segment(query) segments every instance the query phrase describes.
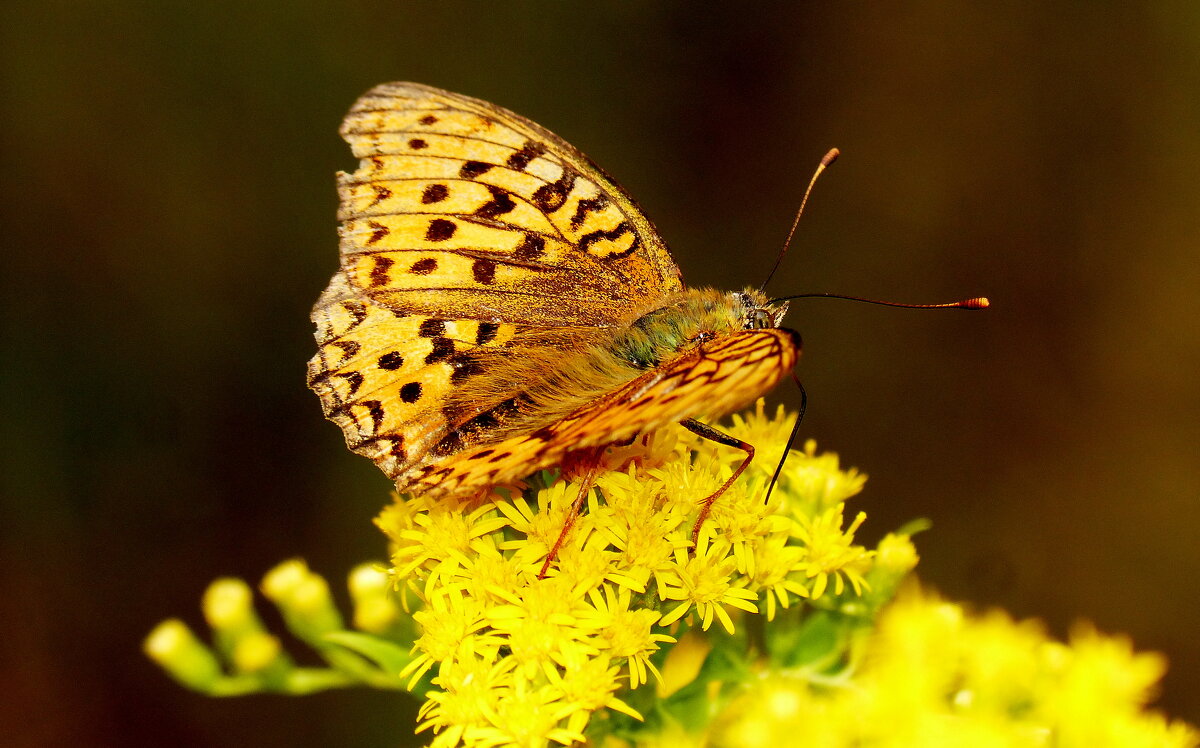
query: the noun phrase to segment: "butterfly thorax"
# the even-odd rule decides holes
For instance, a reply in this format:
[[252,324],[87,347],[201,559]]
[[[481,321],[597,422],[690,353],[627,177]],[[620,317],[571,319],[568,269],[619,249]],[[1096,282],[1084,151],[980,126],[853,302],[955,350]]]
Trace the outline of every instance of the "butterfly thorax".
[[616,332],[608,346],[611,354],[639,369],[651,368],[671,359],[680,353],[717,337],[744,330],[778,327],[787,306],[771,308],[763,294],[753,289],[737,292],[724,292],[711,289],[686,289],[673,295],[665,305],[642,316],[627,327]]

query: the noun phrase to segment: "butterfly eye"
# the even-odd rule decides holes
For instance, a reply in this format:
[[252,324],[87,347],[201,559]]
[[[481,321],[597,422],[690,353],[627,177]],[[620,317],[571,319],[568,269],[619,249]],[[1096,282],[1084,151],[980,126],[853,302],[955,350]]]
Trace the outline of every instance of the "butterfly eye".
[[776,326],[773,316],[765,310],[760,308],[756,308],[749,311],[746,320],[746,329],[763,329],[772,328]]

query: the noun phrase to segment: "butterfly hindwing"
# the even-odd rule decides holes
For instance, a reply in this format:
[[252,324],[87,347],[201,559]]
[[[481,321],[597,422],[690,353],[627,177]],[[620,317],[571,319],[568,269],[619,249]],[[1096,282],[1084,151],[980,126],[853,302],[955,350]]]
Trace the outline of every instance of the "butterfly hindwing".
[[396,478],[450,427],[443,406],[446,391],[462,377],[461,351],[502,347],[513,337],[515,326],[471,320],[442,320],[421,315],[400,315],[359,296],[339,272],[319,301],[313,317],[317,324],[318,353],[309,363],[309,385],[320,396],[326,415],[343,429],[349,448],[375,461],[389,477]]

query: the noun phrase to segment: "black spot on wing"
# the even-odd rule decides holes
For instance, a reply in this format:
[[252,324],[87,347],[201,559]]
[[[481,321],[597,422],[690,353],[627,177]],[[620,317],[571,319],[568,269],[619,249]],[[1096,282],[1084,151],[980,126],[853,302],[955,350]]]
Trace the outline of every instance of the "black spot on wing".
[[399,461],[403,461],[407,458],[404,448],[404,441],[403,436],[396,436],[389,436],[381,437],[377,440],[388,444],[387,453]]
[[432,349],[423,361],[427,364],[431,364],[449,360],[454,355],[455,351],[454,343],[450,339],[443,337],[437,337],[432,340]]
[[588,214],[592,212],[597,212],[604,209],[608,205],[608,201],[603,195],[592,198],[579,200],[577,204],[575,212],[570,220],[570,225],[572,229],[578,229],[584,222]]
[[403,364],[403,358],[396,350],[382,355],[378,358],[377,363],[378,367],[385,370],[395,370],[400,368]]
[[365,380],[363,374],[359,372],[347,372],[336,375],[345,380],[349,388],[348,395],[354,395]]
[[472,273],[475,281],[483,285],[490,285],[495,281],[496,265],[494,261],[486,259],[476,259],[472,266]]
[[376,243],[388,235],[390,232],[388,228],[382,224],[376,221],[367,221],[368,226],[373,231],[364,244],[371,245]]
[[[462,449],[465,444],[476,440],[478,436],[494,429],[518,414],[522,404],[528,404],[532,402],[526,395],[521,395],[504,401],[491,409],[478,414],[468,419],[431,449],[431,453],[442,456],[454,453]],[[448,421],[455,422],[462,416],[452,408],[445,408],[442,413]]]
[[538,209],[545,213],[551,213],[562,207],[571,191],[578,175],[572,170],[564,166],[562,175],[553,182],[542,185],[532,194],[532,201]]
[[447,329],[444,320],[430,318],[423,321],[420,326],[418,334],[422,337],[435,337],[443,335]]
[[410,273],[418,275],[427,275],[435,271],[438,266],[437,260],[432,258],[423,258],[414,263],[409,269]]
[[391,197],[393,193],[388,187],[376,184],[371,186],[376,195],[368,207],[373,206]]
[[362,345],[355,341],[336,341],[329,344],[340,348],[343,352],[339,363],[343,363],[358,353]]
[[439,457],[444,457],[455,453],[461,450],[464,445],[463,435],[456,430],[451,432],[436,443],[430,449],[430,454]]
[[374,256],[372,269],[369,276],[370,284],[373,287],[381,286],[387,284],[389,279],[388,271],[395,262],[391,258],[378,254]]
[[579,248],[583,251],[588,252],[593,244],[603,241],[614,241],[627,234],[631,234],[632,238],[629,246],[626,250],[605,255],[603,259],[610,260],[619,259],[633,254],[640,246],[640,239],[627,221],[622,221],[611,230],[596,230],[582,236],[579,240]]
[[341,306],[344,311],[351,316],[353,321],[346,328],[347,331],[359,325],[367,317],[366,306],[361,302],[348,300],[341,302]]
[[493,340],[496,336],[500,327],[497,323],[484,322],[479,324],[476,333],[476,339],[475,341],[477,345],[484,345]]
[[522,171],[535,159],[546,152],[547,148],[544,144],[531,140],[525,142],[521,149],[510,155],[506,161],[506,166],[518,171]]
[[364,401],[360,404],[367,409],[372,422],[372,434],[378,433],[384,419],[385,413],[381,402],[377,400],[371,400],[369,401]]
[[464,162],[459,171],[459,177],[466,179],[473,179],[491,170],[495,166],[492,164],[473,160]]
[[452,384],[456,386],[459,385],[468,378],[479,374],[483,372],[484,368],[480,363],[465,355],[459,355],[451,362],[453,367],[450,379]]
[[457,225],[452,221],[441,218],[437,218],[430,221],[426,230],[425,239],[432,242],[441,242],[453,237],[457,229]]
[[531,260],[539,258],[544,254],[545,248],[545,241],[544,237],[533,234],[526,234],[521,244],[515,248],[513,255],[515,259],[524,260]]
[[449,189],[447,185],[440,183],[434,183],[426,186],[421,195],[421,200],[422,204],[431,204],[443,201],[449,196]]
[[516,204],[508,192],[492,185],[486,185],[492,196],[492,199],[482,205],[475,211],[474,215],[483,218],[493,218],[511,212],[516,206]]

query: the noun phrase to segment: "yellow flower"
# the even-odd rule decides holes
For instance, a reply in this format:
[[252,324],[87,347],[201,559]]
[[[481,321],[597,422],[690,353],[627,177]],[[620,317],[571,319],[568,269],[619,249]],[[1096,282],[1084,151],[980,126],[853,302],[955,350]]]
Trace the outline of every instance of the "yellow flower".
[[675,563],[672,573],[676,584],[666,584],[661,591],[664,599],[682,601],[659,622],[665,625],[680,619],[694,606],[700,617],[702,629],[707,630],[715,617],[727,632],[734,633],[735,627],[732,619],[725,609],[726,605],[756,614],[757,608],[753,601],[757,599],[757,594],[737,585],[732,576],[736,567],[736,559],[726,555],[729,546],[721,543],[709,544],[706,535],[702,533],[694,556],[689,558],[687,552],[681,549],[675,552]]
[[348,586],[354,605],[354,627],[360,630],[382,635],[389,633],[400,621],[402,613],[397,603],[389,574],[377,564],[361,564],[350,573]]
[[736,568],[739,573],[751,577],[756,576],[755,564],[757,557],[756,550],[762,547],[771,534],[788,531],[791,524],[787,518],[773,513],[770,507],[764,506],[762,493],[747,491],[742,484],[735,484],[714,503],[705,529],[728,544],[737,563]]
[[565,730],[575,733],[582,733],[593,712],[602,709],[612,709],[640,720],[643,716],[615,695],[621,684],[619,677],[620,667],[613,665],[607,657],[588,658],[575,653],[568,657],[563,670],[550,673],[548,681],[569,714]]
[[461,587],[467,597],[489,604],[499,604],[516,602],[519,598],[519,593],[529,581],[531,574],[530,570],[517,559],[509,555],[502,554],[494,543],[480,544],[480,551],[467,565],[457,570],[457,574],[445,581],[446,586],[457,585]]
[[685,521],[686,515],[676,509],[664,506],[661,487],[657,482],[649,486],[646,474],[639,475],[632,467],[629,472],[604,474],[598,482],[608,501],[595,512],[598,532],[615,549],[617,556],[612,560],[616,568],[622,570],[630,581],[624,585],[637,592],[642,592],[649,576],[669,564],[675,545],[686,541],[672,540]]
[[906,534],[887,533],[879,543],[876,549],[876,567],[893,576],[899,576],[908,572],[915,568],[919,560],[918,554],[910,536]]
[[842,530],[843,510],[841,504],[826,510],[814,518],[801,518],[794,527],[792,534],[803,543],[805,551],[795,569],[813,582],[809,593],[813,599],[819,599],[824,594],[831,578],[834,586],[834,594],[841,595],[844,590],[844,582],[849,581],[857,594],[861,594],[863,588],[866,584],[864,573],[868,569],[874,554],[862,547],[853,544],[853,535],[865,520],[865,514],[860,512],[846,530]]
[[1047,718],[1058,724],[1060,732],[1071,745],[1097,744],[1105,734],[1105,725],[1097,723],[1088,716],[1103,713],[1112,718],[1136,718],[1141,709],[1150,699],[1154,687],[1166,671],[1166,662],[1161,656],[1153,653],[1134,654],[1132,643],[1125,637],[1103,637],[1090,626],[1080,624],[1071,631],[1070,646],[1054,646],[1046,652],[1048,662],[1063,685],[1051,694],[1045,706]]
[[422,633],[414,645],[414,650],[421,652],[400,674],[400,678],[409,677],[409,689],[435,664],[449,662],[464,653],[479,651],[495,651],[501,643],[493,634],[476,635],[485,628],[486,621],[484,605],[481,601],[455,594],[444,594],[431,599],[428,607],[415,613],[412,618],[420,625]]
[[521,590],[517,601],[510,604],[490,607],[486,613],[487,622],[494,633],[503,639],[511,657],[528,677],[532,677],[537,671],[544,668],[549,672],[555,664],[562,665],[569,660],[573,661],[580,655],[595,653],[596,647],[589,641],[593,626],[589,623],[588,608],[578,591],[572,588],[565,576],[561,575],[533,581]]
[[692,683],[696,679],[713,648],[713,643],[699,631],[692,629],[683,635],[667,654],[663,667],[662,674],[657,687],[657,695],[661,698],[666,698]]
[[611,582],[639,592],[645,589],[644,581],[620,569],[614,558],[616,553],[607,549],[607,543],[594,534],[581,546],[573,544],[559,550],[557,573],[566,580],[571,588],[590,590],[598,588],[605,582]]
[[544,746],[551,742],[567,746],[585,740],[583,734],[562,724],[564,720],[577,711],[577,707],[564,701],[562,690],[549,685],[534,686],[527,680],[517,677],[512,688],[506,690],[496,704],[495,717],[490,729],[481,730],[475,738],[474,745],[487,746]]
[[838,506],[861,491],[867,478],[853,468],[844,471],[840,469],[838,455],[829,451],[817,456],[815,440],[807,440],[802,453],[793,452],[785,464],[780,480],[786,489],[785,494],[788,498],[788,504],[792,512],[799,516],[818,513],[831,507]]
[[800,566],[805,552],[801,547],[788,544],[788,534],[784,532],[773,534],[757,544],[754,550],[754,557],[751,590],[765,590],[766,613],[768,621],[774,620],[776,612],[776,604],[786,609],[790,603],[790,595],[805,598],[810,596],[808,589],[801,583],[792,578],[791,574],[793,570]]
[[[546,556],[559,539],[579,490],[575,485],[564,481],[560,481],[549,487],[538,491],[536,499],[536,510],[522,497],[516,496],[509,501],[497,502],[496,507],[518,535],[516,539],[503,541],[499,546],[502,550],[509,551],[536,576],[540,571]],[[591,515],[585,513],[577,518],[566,540],[567,546],[581,546],[590,534],[593,523]]]
[[503,659],[498,660],[475,656],[446,660],[433,682],[441,688],[428,692],[426,701],[419,710],[417,733],[428,729],[438,733],[435,744],[453,746],[486,730],[497,721],[497,705],[511,681],[511,663]]
[[486,504],[472,509],[470,503],[454,501],[420,501],[425,511],[414,512],[394,511],[385,514],[378,523],[387,532],[394,546],[392,557],[396,578],[407,578],[420,567],[433,566],[445,562],[466,566],[473,554],[472,542],[507,525],[507,520],[497,516],[493,506]]
[[1200,745],[1200,735],[1190,726],[1141,710],[1145,700],[1162,673],[1162,659],[1155,655],[1135,654],[1125,639],[1100,636],[1088,628],[1078,629],[1069,645],[1051,641],[1038,623],[1016,623],[1000,612],[977,616],[931,595],[910,588],[883,613],[873,634],[861,642],[864,648],[858,668],[829,674],[824,668],[766,669],[716,716],[707,733],[713,744],[743,748],[781,745],[854,746],[869,745],[887,748],[981,746],[989,748],[1060,746],[1086,748],[1093,746],[1183,747]]
[[595,635],[593,640],[603,653],[614,658],[625,658],[628,670],[629,687],[635,689],[647,680],[647,673],[653,674],[655,678],[661,681],[661,675],[648,658],[659,649],[659,643],[674,642],[674,637],[653,632],[653,627],[661,617],[658,612],[642,608],[631,609],[631,592],[626,588],[617,588],[604,584],[600,590],[592,589],[588,594],[593,610]]
[[862,667],[855,678],[860,724],[877,726],[857,735],[860,741],[869,735],[884,745],[959,745],[966,735],[973,745],[1152,746],[1194,746],[1200,744],[1200,734],[1183,723],[1170,723],[1142,709],[1164,669],[1160,655],[1134,653],[1127,639],[1101,636],[1089,627],[1077,627],[1070,644],[1053,642],[1037,622],[1015,622],[999,611],[974,617],[959,606],[909,588],[885,611],[867,647]]
[[[620,696],[660,675],[652,659],[661,647],[675,643],[668,630],[689,615],[705,631],[716,621],[733,634],[736,614],[757,613],[759,593],[766,593],[768,617],[810,593],[806,581],[820,594],[830,579],[840,593],[845,579],[858,591],[872,555],[851,543],[861,518],[843,534],[839,503],[829,497],[853,492],[862,479],[839,471],[836,460],[816,456],[814,447],[793,457],[808,464],[810,476],[821,476],[819,495],[794,497],[781,488],[768,506],[762,496],[773,465],[748,473],[715,502],[691,554],[691,532],[702,506],[744,458],[741,453],[680,430],[667,430],[609,449],[604,462],[612,470],[601,474],[543,578],[539,578],[547,553],[559,540],[579,490],[573,481],[560,479],[539,490],[466,502],[429,502],[417,497],[387,509],[377,521],[393,541],[393,574],[426,603],[415,618],[422,631],[404,675],[411,685],[437,667],[423,725],[439,731],[436,744],[518,745],[534,734],[544,741],[581,733],[600,708],[636,719],[639,713]],[[734,422],[751,439],[784,441],[791,425],[782,410],[768,419],[760,402],[756,412]],[[483,666],[506,665],[491,673],[491,689],[504,692],[487,714],[462,668]],[[532,710],[522,728],[504,723],[517,702]],[[469,729],[450,730],[451,713],[472,714]],[[810,517],[802,510],[808,505],[839,512]]]
[[[782,456],[793,426],[795,415],[787,413],[783,405],[779,403],[772,416],[765,413],[765,400],[761,397],[755,402],[754,411],[732,414],[730,431],[737,433],[738,438],[756,447],[755,458],[750,468],[760,473],[762,478],[768,480],[775,470]],[[735,451],[725,448],[724,453],[730,457],[735,463],[741,459],[741,455]]]

